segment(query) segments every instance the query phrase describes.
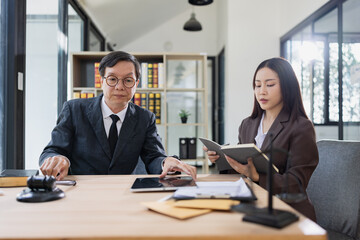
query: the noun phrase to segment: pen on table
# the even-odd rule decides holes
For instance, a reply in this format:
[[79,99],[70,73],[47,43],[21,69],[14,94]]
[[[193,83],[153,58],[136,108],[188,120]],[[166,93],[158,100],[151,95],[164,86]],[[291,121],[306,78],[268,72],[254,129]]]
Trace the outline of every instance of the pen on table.
[[56,185],[61,185],[74,186],[76,185],[76,181],[74,180],[58,180],[57,182],[56,180]]
[[[74,180],[57,180],[56,183],[57,185],[61,185],[74,186],[76,185],[76,181]],[[56,175],[58,176],[61,174],[59,173]]]

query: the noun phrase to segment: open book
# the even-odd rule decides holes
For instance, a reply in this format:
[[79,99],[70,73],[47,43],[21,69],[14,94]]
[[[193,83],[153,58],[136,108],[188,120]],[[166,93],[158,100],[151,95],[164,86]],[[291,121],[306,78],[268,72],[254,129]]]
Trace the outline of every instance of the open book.
[[[268,166],[269,160],[267,156],[253,143],[247,144],[230,145],[222,146],[211,140],[203,138],[199,138],[203,143],[209,150],[214,151],[220,156],[216,163],[219,171],[232,169],[225,158],[225,154],[230,157],[242,164],[247,164],[247,160],[250,156],[253,158],[253,162],[256,168],[258,173],[268,173]],[[278,172],[278,169],[273,164],[273,173]]]

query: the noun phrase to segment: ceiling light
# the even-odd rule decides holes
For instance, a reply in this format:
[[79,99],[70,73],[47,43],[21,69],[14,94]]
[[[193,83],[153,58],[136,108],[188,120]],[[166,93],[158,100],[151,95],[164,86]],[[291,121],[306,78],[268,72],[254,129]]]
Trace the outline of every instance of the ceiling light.
[[185,24],[183,28],[184,30],[189,31],[201,31],[202,29],[202,27],[199,21],[197,21],[195,17],[195,13],[193,13],[192,12],[191,17]]
[[193,5],[199,5],[197,6],[201,5],[199,6],[211,4],[213,1],[214,0],[189,0],[189,3]]

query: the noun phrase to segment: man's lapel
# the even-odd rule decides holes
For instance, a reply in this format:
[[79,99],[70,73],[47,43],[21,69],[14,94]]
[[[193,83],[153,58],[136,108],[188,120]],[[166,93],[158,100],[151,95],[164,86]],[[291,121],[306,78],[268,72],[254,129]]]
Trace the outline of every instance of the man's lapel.
[[87,114],[89,121],[92,126],[99,143],[102,148],[110,160],[111,158],[111,153],[110,148],[106,134],[103,121],[103,117],[101,109],[101,100],[103,95],[101,95],[96,98],[94,102],[93,102],[88,106],[88,110]]

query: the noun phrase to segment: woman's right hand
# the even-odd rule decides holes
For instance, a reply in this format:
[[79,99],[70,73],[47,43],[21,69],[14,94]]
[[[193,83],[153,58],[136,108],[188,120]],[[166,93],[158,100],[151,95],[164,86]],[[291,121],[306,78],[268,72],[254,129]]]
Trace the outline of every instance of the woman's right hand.
[[203,150],[207,153],[209,160],[213,163],[217,162],[215,161],[219,159],[219,155],[216,155],[218,154],[214,151],[209,151],[207,147],[203,146]]

